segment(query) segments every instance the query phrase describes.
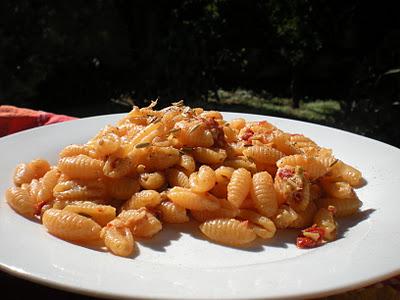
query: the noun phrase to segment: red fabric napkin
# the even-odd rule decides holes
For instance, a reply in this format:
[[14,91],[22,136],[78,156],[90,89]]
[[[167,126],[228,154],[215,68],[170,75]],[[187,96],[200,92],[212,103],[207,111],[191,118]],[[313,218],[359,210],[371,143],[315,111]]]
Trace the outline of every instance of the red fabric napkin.
[[29,109],[6,105],[0,105],[0,137],[17,132],[23,130],[39,126],[61,122],[76,119],[75,117],[68,116],[64,115],[60,115],[42,111],[37,111]]

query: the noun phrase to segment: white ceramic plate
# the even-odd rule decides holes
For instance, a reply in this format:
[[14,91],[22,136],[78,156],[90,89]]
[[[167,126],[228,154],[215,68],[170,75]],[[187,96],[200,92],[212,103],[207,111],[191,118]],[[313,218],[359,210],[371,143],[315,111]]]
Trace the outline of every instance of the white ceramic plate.
[[[139,254],[134,258],[123,258],[66,242],[49,235],[41,225],[20,216],[11,210],[2,197],[0,203],[0,267],[13,275],[61,289],[103,297],[142,298],[215,298],[255,298],[305,298],[329,295],[350,290],[380,281],[400,273],[400,222],[399,213],[400,150],[383,143],[339,130],[307,123],[279,118],[231,113],[224,113],[225,118],[243,117],[249,120],[268,120],[283,130],[293,133],[303,133],[325,147],[332,148],[337,157],[355,166],[363,172],[367,184],[357,191],[364,204],[360,214],[340,221],[340,239],[309,251],[297,249],[294,244],[296,232],[279,232],[274,240],[245,250],[226,247],[211,243],[202,238],[193,226],[181,225],[168,226],[152,240],[139,244]],[[46,158],[55,163],[59,151],[68,144],[85,142],[105,125],[114,123],[123,115],[111,115],[78,120],[29,130],[0,139],[0,192],[3,196],[5,189],[11,185],[11,175],[16,163],[40,157]]]

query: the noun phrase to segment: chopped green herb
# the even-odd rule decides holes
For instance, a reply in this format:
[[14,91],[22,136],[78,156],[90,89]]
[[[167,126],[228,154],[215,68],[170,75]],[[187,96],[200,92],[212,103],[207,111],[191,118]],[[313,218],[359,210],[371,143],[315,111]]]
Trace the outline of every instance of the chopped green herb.
[[183,147],[181,150],[185,152],[189,152],[193,151],[193,148],[191,147]]
[[135,148],[140,149],[140,148],[144,148],[150,146],[151,144],[147,142],[143,142],[145,143],[140,143],[136,145],[135,144]]
[[169,132],[169,134],[175,133],[181,130],[181,128],[173,128],[175,129],[171,129]]
[[251,138],[251,140],[259,140],[263,137],[260,135],[253,135]]
[[183,106],[184,104],[184,100],[181,100],[177,102],[173,102],[172,105],[175,106]]
[[330,168],[334,166],[339,160],[340,159],[335,159],[335,161],[329,165]]
[[195,125],[189,130],[189,134],[191,134],[192,133],[200,127],[201,123],[199,123]]

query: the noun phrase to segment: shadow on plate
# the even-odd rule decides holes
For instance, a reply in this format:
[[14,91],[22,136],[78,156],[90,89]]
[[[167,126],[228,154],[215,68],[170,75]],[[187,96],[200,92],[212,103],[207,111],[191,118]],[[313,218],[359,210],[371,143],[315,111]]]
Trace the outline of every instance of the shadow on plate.
[[[214,243],[214,242],[206,238],[201,232],[198,227],[199,223],[194,220],[191,221],[183,224],[166,224],[161,232],[153,238],[149,240],[142,240],[138,241],[141,245],[149,247],[157,251],[165,251],[165,248],[169,245],[171,240],[178,240],[182,234],[187,234],[196,239],[201,240],[206,243]],[[218,245],[224,247],[233,248],[241,251],[252,252],[261,252],[267,247],[288,248],[288,244],[293,244],[298,233],[298,230],[280,230],[278,235],[271,239],[267,240],[259,238],[247,245],[238,247],[216,243]]]
[[[183,224],[164,224],[162,231],[150,239],[138,238],[136,240],[140,245],[151,249],[155,251],[166,252],[167,247],[174,241],[179,240],[184,233],[196,239],[201,240],[207,243],[215,243],[212,241],[207,239],[198,228],[199,223],[193,220]],[[251,252],[260,252],[269,247],[282,248],[284,249],[296,243],[296,238],[300,232],[300,229],[288,229],[284,230],[280,229],[272,239],[266,240],[259,238],[247,245],[238,247],[216,243],[215,244],[224,247],[233,248],[240,251]],[[374,213],[375,209],[367,209],[347,217],[339,218],[337,221],[339,225],[337,239],[343,238],[346,232],[358,224],[366,220]],[[102,241],[95,241],[83,244],[72,242],[71,243],[77,246],[100,252],[108,252]],[[135,242],[135,249],[132,255],[126,258],[131,259],[137,257],[140,253],[139,248]],[[34,222],[40,224],[38,220],[29,219]]]
[[364,221],[365,220],[367,220],[370,216],[372,214],[377,210],[374,209],[367,209],[350,216],[338,218],[337,223],[338,221],[339,227],[338,225],[337,239],[339,239],[343,238],[345,233],[351,228]]
[[182,235],[182,231],[180,227],[175,225],[183,225],[181,224],[164,224],[163,227],[162,231],[157,234],[151,238],[149,239],[148,239],[143,238],[135,240],[141,245],[145,247],[151,248],[153,250],[161,252],[165,252],[167,247],[171,244],[171,241],[176,240],[178,240]]

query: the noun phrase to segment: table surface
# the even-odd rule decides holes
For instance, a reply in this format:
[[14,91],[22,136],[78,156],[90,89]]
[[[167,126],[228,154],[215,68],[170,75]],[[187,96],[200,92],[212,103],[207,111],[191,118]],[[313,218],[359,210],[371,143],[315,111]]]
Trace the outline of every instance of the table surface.
[[0,287],[2,296],[1,299],[27,299],[27,296],[31,296],[34,295],[34,299],[38,299],[43,300],[50,299],[65,300],[63,299],[73,300],[77,299],[84,300],[96,299],[96,298],[84,296],[51,288],[30,282],[26,280],[20,279],[12,276],[4,272],[0,271]]
[[[74,300],[78,299],[83,300],[93,300],[99,298],[90,297],[55,289],[41,285],[25,280],[14,277],[4,272],[0,271],[0,279],[1,299],[25,299],[33,296],[37,299],[43,300],[50,299],[65,300],[63,299]],[[370,287],[347,293],[321,298],[319,300],[376,300],[380,299],[389,300],[400,300],[400,294],[399,290],[400,284],[400,280],[394,279],[397,281],[392,284],[377,284]]]

